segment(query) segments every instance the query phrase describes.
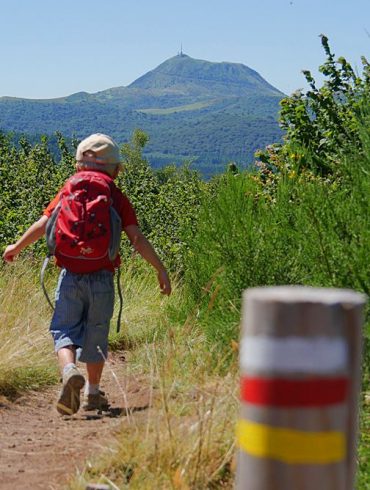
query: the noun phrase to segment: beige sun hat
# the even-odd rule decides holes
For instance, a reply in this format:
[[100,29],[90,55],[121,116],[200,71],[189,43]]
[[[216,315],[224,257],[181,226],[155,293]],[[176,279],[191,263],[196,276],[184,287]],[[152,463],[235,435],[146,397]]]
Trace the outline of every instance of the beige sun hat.
[[77,162],[82,163],[88,163],[104,165],[121,165],[120,149],[113,139],[105,134],[97,133],[98,134],[93,134],[81,141],[77,148],[76,157]]

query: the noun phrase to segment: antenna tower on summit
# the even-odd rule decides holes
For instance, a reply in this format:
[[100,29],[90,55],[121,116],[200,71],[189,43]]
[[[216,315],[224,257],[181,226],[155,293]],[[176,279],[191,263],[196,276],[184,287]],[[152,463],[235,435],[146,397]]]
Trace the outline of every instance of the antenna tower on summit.
[[178,54],[178,56],[182,57],[183,55],[183,47],[181,42],[181,46],[180,51]]

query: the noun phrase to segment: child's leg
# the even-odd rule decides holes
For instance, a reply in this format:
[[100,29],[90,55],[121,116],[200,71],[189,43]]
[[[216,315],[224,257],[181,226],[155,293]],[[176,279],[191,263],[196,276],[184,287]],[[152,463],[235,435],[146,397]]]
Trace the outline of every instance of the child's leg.
[[60,368],[62,372],[65,366],[69,364],[75,364],[76,360],[76,349],[82,345],[84,333],[84,298],[80,286],[80,276],[69,272],[63,269],[60,274],[55,296],[55,310],[51,322],[50,329],[54,342]]
[[104,366],[104,361],[100,362],[92,363],[86,363],[87,376],[89,384],[94,385],[99,385],[102,373]]
[[72,345],[61,348],[61,349],[58,350],[57,355],[60,368],[62,373],[63,373],[64,368],[69,364],[75,364],[76,362],[76,347]]
[[80,277],[76,275],[63,270],[60,275],[57,288],[55,308],[50,327],[50,331],[53,337],[59,364],[62,373],[63,385],[57,400],[57,409],[61,414],[68,415],[72,415],[78,411],[80,404],[80,391],[83,387],[85,383],[85,379],[76,366],[76,348],[82,345],[83,339],[84,313],[84,304],[83,297],[80,292],[79,283]]
[[83,408],[86,410],[104,410],[108,409],[109,405],[108,399],[104,396],[105,394],[100,389],[100,381],[102,373],[104,366],[104,361],[102,362],[90,363],[86,363],[87,376],[88,380],[85,385],[84,402]]
[[59,364],[62,372],[63,381],[63,385],[57,401],[57,411],[63,415],[72,415],[78,411],[80,404],[80,391],[83,387],[85,383],[85,380],[83,376],[76,367],[76,349],[74,345],[69,345],[58,350],[57,352]]
[[85,410],[106,409],[109,405],[108,400],[100,390],[100,382],[103,369],[108,353],[108,337],[110,320],[113,314],[114,300],[113,274],[107,271],[100,271],[89,275],[88,279],[89,305],[87,312],[82,350],[79,354],[79,361],[86,363],[87,375],[88,381],[85,386],[85,401],[84,405]]

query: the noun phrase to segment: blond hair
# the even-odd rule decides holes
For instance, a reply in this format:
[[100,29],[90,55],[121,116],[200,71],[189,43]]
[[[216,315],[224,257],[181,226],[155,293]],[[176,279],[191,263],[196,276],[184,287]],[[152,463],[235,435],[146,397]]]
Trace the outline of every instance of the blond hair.
[[78,170],[97,170],[106,173],[112,177],[116,175],[117,171],[119,171],[123,168],[121,164],[104,164],[104,165],[91,162],[77,162],[76,165]]

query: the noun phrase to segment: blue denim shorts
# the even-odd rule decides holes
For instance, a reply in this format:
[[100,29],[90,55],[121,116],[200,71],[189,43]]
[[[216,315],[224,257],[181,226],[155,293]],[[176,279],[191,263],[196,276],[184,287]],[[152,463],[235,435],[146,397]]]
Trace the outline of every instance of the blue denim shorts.
[[105,270],[87,274],[76,274],[63,269],[60,274],[55,297],[55,308],[50,327],[50,331],[53,337],[56,352],[66,346],[73,345],[77,347],[77,357],[81,362],[90,363],[101,362],[107,356],[109,327],[114,307],[114,288],[113,273]]

